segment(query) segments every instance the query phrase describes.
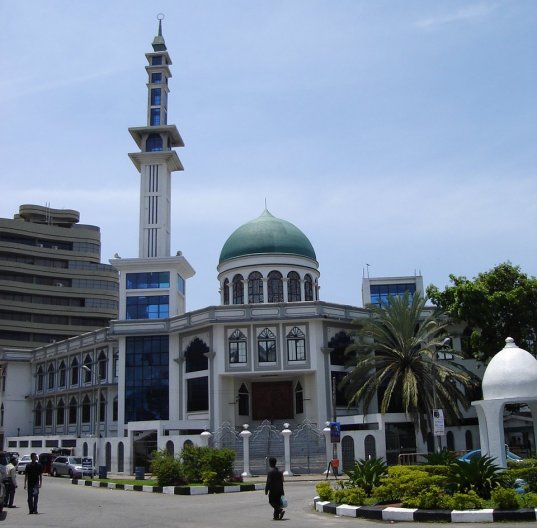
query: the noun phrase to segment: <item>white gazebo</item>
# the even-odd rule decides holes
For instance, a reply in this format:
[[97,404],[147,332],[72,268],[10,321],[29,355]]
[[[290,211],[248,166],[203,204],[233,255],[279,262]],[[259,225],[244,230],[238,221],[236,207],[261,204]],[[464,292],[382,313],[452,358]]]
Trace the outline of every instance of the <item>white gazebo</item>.
[[518,347],[512,338],[508,337],[504,348],[493,357],[485,371],[482,382],[483,400],[471,402],[476,409],[479,422],[481,453],[496,459],[496,464],[503,468],[507,467],[503,417],[504,406],[509,403],[526,403],[532,412],[534,436],[537,440],[537,360],[528,352]]

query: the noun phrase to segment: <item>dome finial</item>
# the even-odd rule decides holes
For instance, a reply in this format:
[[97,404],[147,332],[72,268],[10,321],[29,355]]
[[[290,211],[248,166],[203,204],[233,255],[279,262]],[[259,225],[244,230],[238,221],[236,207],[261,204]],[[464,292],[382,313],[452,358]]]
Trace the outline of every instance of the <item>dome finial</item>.
[[162,35],[162,21],[166,16],[162,13],[157,14],[157,19],[159,23],[158,30],[158,35],[154,39],[152,44],[154,51],[166,51],[166,47],[164,39]]
[[514,339],[511,337],[507,337],[505,340],[506,345],[504,346],[509,347],[516,347],[516,345]]

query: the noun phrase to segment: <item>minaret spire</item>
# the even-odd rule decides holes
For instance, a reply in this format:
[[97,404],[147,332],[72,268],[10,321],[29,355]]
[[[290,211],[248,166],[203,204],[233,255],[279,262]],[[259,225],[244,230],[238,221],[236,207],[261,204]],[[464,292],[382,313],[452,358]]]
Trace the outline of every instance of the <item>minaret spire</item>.
[[163,13],[156,16],[159,23],[158,32],[152,43],[153,52],[146,53],[148,80],[147,126],[128,129],[141,151],[128,155],[139,171],[141,184],[140,201],[139,258],[163,257],[170,256],[171,172],[182,171],[183,167],[177,153],[171,148],[185,146],[176,126],[167,124],[169,87],[167,82],[172,76],[170,69],[172,63],[162,33]]

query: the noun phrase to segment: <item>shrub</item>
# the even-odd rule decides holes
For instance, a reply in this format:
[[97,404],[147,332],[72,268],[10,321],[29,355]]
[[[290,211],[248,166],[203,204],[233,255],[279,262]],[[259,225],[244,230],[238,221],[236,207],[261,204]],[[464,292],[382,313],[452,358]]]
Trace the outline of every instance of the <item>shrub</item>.
[[521,504],[524,508],[537,508],[537,493],[533,492],[527,492],[519,497]]
[[450,509],[460,510],[475,509],[479,509],[483,507],[484,501],[475,491],[472,490],[467,493],[454,493],[453,496],[447,499],[447,503]]
[[315,489],[321,501],[334,501],[334,490],[331,485],[328,481],[317,482]]
[[449,496],[447,496],[445,490],[438,486],[431,486],[427,489],[423,490],[416,496],[403,498],[402,505],[404,507],[427,509],[446,509],[450,508]]
[[351,488],[347,488],[336,490],[334,492],[334,501],[338,504],[345,504],[359,506],[364,505],[366,500],[367,495],[365,490],[359,487],[353,487]]
[[202,471],[202,483],[207,486],[217,485],[221,482],[218,478],[218,474],[214,471],[209,470],[206,470]]
[[388,476],[382,478],[379,485],[373,491],[373,496],[380,502],[395,502],[400,501],[406,497],[415,497],[423,490],[425,490],[434,485],[443,488],[446,486],[447,478],[440,475],[430,475],[424,470],[422,466],[394,466],[389,468]]
[[183,474],[181,462],[177,459],[170,455],[167,451],[163,450],[164,451],[156,451],[152,453],[152,471],[156,478],[159,486],[174,486],[186,484],[186,480]]
[[442,452],[428,453],[426,456],[426,461],[424,465],[428,465],[447,466],[454,463],[456,459],[455,455],[450,451],[440,451]]
[[362,488],[368,497],[370,496],[374,487],[378,486],[381,478],[387,475],[388,471],[387,464],[381,459],[371,458],[367,460],[360,459],[356,461],[351,469],[345,472],[349,478],[349,486]]
[[519,478],[523,479],[526,483],[526,490],[533,492],[537,492],[537,467],[531,466],[520,467],[520,465],[516,465],[518,466],[508,469],[505,473],[510,482],[514,483],[515,480]]
[[235,451],[225,448],[216,448],[193,446],[186,446],[181,453],[181,458],[183,465],[184,474],[188,482],[203,482],[203,472],[208,471],[216,472],[216,476],[212,479],[214,484],[223,483],[232,480],[233,476],[233,464],[235,457]]
[[517,498],[517,495],[514,489],[508,488],[496,488],[491,492],[491,497],[496,507],[503,510],[517,509],[519,505]]
[[482,499],[489,499],[492,490],[504,484],[506,480],[499,467],[494,463],[492,458],[487,456],[474,458],[466,462],[456,461],[453,465],[449,466],[450,470],[448,475],[450,485],[454,491],[461,493],[467,493],[472,490],[476,492]]

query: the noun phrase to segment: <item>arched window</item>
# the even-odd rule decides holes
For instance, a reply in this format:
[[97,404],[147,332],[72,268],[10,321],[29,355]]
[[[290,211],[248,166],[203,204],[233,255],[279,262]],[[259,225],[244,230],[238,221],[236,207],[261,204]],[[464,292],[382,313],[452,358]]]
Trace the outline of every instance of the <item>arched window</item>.
[[288,284],[288,302],[301,302],[301,294],[300,277],[297,272],[292,271],[287,274]]
[[172,457],[174,457],[174,445],[173,441],[170,440],[166,442],[166,450],[168,454]]
[[123,472],[124,470],[124,446],[123,442],[119,442],[118,445],[117,449],[118,467],[118,472]]
[[69,407],[69,424],[76,424],[77,422],[77,401],[75,397],[70,398]]
[[296,414],[300,414],[304,413],[304,395],[302,386],[300,382],[297,382],[295,389],[295,412]]
[[38,402],[34,411],[34,426],[37,427],[41,427],[42,423],[42,406],[40,402]]
[[66,365],[64,361],[62,360],[59,366],[59,384],[58,382],[59,387],[65,387],[66,385]]
[[90,398],[86,395],[83,400],[82,403],[82,423],[90,423],[91,419],[91,402]]
[[37,371],[37,389],[38,391],[42,391],[43,390],[44,380],[44,375],[43,368],[40,366]]
[[447,449],[450,451],[455,451],[455,448],[454,435],[452,431],[448,431],[446,437],[447,445]]
[[259,334],[257,338],[258,348],[258,359],[259,363],[272,362],[276,362],[276,337],[274,333],[269,329],[265,327]]
[[112,447],[110,442],[107,442],[105,446],[105,459],[107,471],[111,471],[111,469]]
[[118,397],[116,396],[113,401],[113,411],[112,420],[113,422],[117,422],[118,420]]
[[288,361],[305,361],[306,357],[305,348],[305,334],[297,327],[293,327],[291,331],[287,335],[287,351]]
[[263,303],[263,281],[261,273],[255,271],[250,274],[248,278],[248,302],[252,304]]
[[227,278],[224,280],[223,289],[223,301],[224,305],[229,305],[229,281]]
[[473,450],[473,439],[472,432],[469,430],[468,429],[465,433],[465,440],[466,450]]
[[83,445],[83,456],[87,457],[88,455],[89,450],[87,442],[84,442]]
[[267,285],[268,293],[268,302],[271,303],[284,302],[283,293],[283,287],[282,274],[277,271],[271,271],[268,276],[268,281]]
[[249,393],[247,388],[243,382],[239,388],[238,395],[238,414],[241,416],[249,416]]
[[60,399],[57,406],[56,415],[56,424],[59,425],[64,425],[65,421],[65,405],[63,399]]
[[330,355],[330,364],[335,365],[344,366],[350,357],[345,355],[345,351],[349,345],[355,342],[346,331],[340,330],[342,331],[337,332],[328,343],[328,348],[331,348]]
[[50,399],[47,403],[45,410],[45,425],[48,426],[52,426],[53,424],[53,405]]
[[4,406],[3,402],[0,406],[0,426],[3,427],[4,423]]
[[72,362],[71,363],[71,386],[78,385],[79,381],[79,366],[77,358],[73,358]]
[[101,393],[100,397],[99,410],[99,423],[107,422],[106,421],[106,400],[104,394]]
[[235,329],[229,338],[228,343],[229,364],[247,363],[247,342],[246,337],[239,329]]
[[364,442],[365,458],[367,460],[370,458],[376,458],[376,441],[374,436],[372,435],[367,435],[365,438]]
[[304,278],[304,283],[305,301],[312,301],[314,300],[313,293],[313,281],[311,275],[307,274],[306,274]]
[[162,137],[158,134],[150,134],[147,139],[146,144],[146,152],[153,152],[162,151],[163,149],[163,144]]
[[238,274],[233,277],[232,288],[233,300],[233,304],[244,304],[244,294],[243,275]]
[[99,380],[106,380],[107,376],[107,357],[104,351],[99,352],[98,361],[98,366]]
[[84,379],[83,378],[84,383],[90,383],[92,380],[92,361],[90,356],[89,354],[85,356],[84,363],[83,373]]
[[48,366],[47,372],[48,376],[48,388],[49,390],[54,388],[54,379],[55,375],[53,363]]
[[208,362],[207,353],[209,352],[209,348],[200,338],[195,338],[190,344],[185,352],[185,369],[186,373],[207,370],[208,368]]
[[342,460],[343,472],[353,467],[355,463],[355,453],[354,440],[350,435],[346,435],[341,438],[341,444]]

